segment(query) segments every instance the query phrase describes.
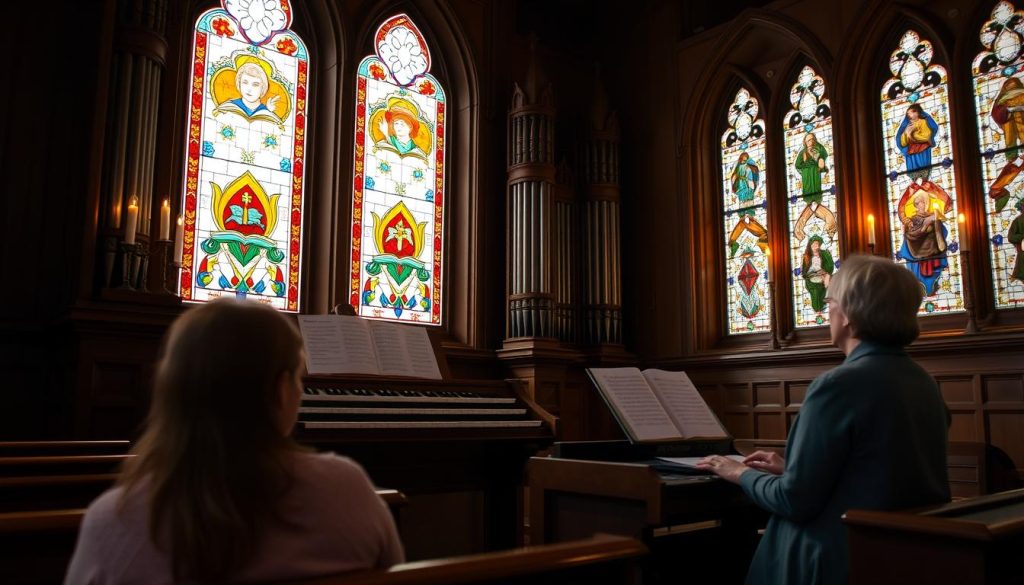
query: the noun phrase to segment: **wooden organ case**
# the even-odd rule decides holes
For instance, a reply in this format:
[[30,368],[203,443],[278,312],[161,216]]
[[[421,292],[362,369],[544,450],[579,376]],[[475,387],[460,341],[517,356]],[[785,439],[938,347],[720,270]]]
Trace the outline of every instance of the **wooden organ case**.
[[[365,468],[375,485],[400,490],[409,500],[399,516],[399,528],[409,560],[510,548],[522,543],[524,470],[528,459],[553,441],[556,419],[528,397],[517,382],[497,380],[434,380],[400,377],[340,375],[306,377],[295,437],[302,443],[353,458]],[[437,352],[443,377],[447,378],[444,356]]]

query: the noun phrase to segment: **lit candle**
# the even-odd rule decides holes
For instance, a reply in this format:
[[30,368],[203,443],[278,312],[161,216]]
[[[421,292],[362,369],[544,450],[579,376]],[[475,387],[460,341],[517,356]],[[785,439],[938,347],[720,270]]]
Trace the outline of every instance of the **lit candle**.
[[960,247],[963,252],[968,252],[969,250],[968,238],[966,236],[964,228],[966,219],[964,213],[959,213],[958,218],[959,233],[959,237],[961,245]]
[[876,243],[875,236],[875,219],[872,213],[867,215],[868,231],[868,242],[871,247],[874,247]]
[[160,220],[159,239],[164,241],[169,239],[170,215],[169,200],[165,199],[163,202],[160,213]]
[[138,207],[138,198],[134,195],[130,198],[127,210],[127,216],[125,225],[124,240],[125,244],[134,244],[136,239],[136,234],[138,219],[139,208]]
[[183,239],[183,222],[181,216],[178,215],[176,227],[174,245],[174,262],[180,265],[182,259]]

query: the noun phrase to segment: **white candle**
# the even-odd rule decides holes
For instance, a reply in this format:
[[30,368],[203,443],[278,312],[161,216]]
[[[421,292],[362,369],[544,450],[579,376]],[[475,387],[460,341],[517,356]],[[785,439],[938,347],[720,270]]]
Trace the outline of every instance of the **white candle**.
[[127,217],[125,225],[124,240],[126,244],[135,244],[139,210],[138,207],[138,201],[137,197],[133,195],[129,201],[129,204],[127,210]]
[[868,214],[867,218],[868,226],[868,241],[869,245],[873,247],[876,243],[875,236],[875,219],[873,214]]
[[160,220],[159,239],[164,241],[169,239],[170,213],[169,202],[166,198],[163,202],[160,212]]
[[174,247],[174,262],[180,265],[182,259],[183,239],[183,222],[181,216],[178,216],[175,234]]
[[959,213],[958,218],[959,233],[959,237],[961,244],[960,249],[964,252],[969,252],[969,241],[966,236],[964,228],[965,224],[965,216],[963,213]]

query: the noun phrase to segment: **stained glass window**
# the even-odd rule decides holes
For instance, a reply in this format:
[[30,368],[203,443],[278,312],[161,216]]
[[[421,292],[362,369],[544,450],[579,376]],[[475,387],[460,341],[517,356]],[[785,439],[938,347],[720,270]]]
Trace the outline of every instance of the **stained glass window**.
[[352,222],[351,304],[364,317],[441,324],[445,174],[445,93],[439,81],[430,74],[431,55],[423,35],[407,15],[401,14],[388,19],[379,27],[374,38],[375,54],[364,58],[358,68],[357,84]]
[[309,58],[303,41],[289,29],[292,16],[290,5],[284,0],[250,4],[234,0],[222,0],[222,7],[201,14],[194,29],[184,185],[181,296],[186,301],[205,301],[225,295],[247,297],[287,311],[299,310],[304,178],[304,150]]
[[740,89],[728,109],[727,116],[728,127],[722,136],[721,147],[723,216],[725,248],[728,333],[736,334],[770,331],[770,294],[768,284],[768,241],[765,153],[766,149],[765,124],[759,117],[759,102],[745,89]]
[[949,113],[947,74],[943,67],[932,63],[933,51],[932,44],[913,31],[906,31],[888,62],[892,77],[882,85],[881,112],[888,201],[890,236],[895,260],[910,269],[924,289],[925,297],[920,310],[921,314],[937,314],[964,310],[959,249],[960,241]]
[[989,252],[991,256],[995,303],[1000,308],[1024,306],[1024,254],[1020,251],[1024,237],[1024,175],[1020,172],[1024,165],[1024,57],[1021,52],[1024,41],[1024,12],[1018,11],[1011,2],[1001,1],[993,9],[990,20],[982,26],[980,39],[984,49],[973,61],[974,93],[978,116],[979,141],[985,194]]
[[839,265],[838,233],[839,229],[837,195],[835,181],[831,110],[824,81],[811,67],[803,67],[790,91],[791,110],[783,117],[784,138],[787,173],[790,248],[795,328],[825,325],[828,321],[825,292],[832,276]]

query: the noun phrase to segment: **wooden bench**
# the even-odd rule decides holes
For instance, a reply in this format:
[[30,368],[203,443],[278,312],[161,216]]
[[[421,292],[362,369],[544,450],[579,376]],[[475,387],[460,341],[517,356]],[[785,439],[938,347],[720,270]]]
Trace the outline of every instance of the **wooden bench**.
[[5,583],[36,584],[62,582],[75,545],[78,528],[84,515],[85,509],[71,509],[24,512],[0,513],[0,577]]
[[290,583],[306,585],[426,585],[430,584],[465,585],[501,584],[506,585],[629,585],[639,583],[639,564],[648,553],[647,547],[638,540],[626,537],[599,534],[590,538],[554,544],[548,544],[494,552],[414,562],[397,565],[387,570],[352,573]]
[[24,441],[0,442],[0,457],[58,455],[122,455],[128,453],[131,447],[131,442],[127,440],[105,440],[69,441]]

